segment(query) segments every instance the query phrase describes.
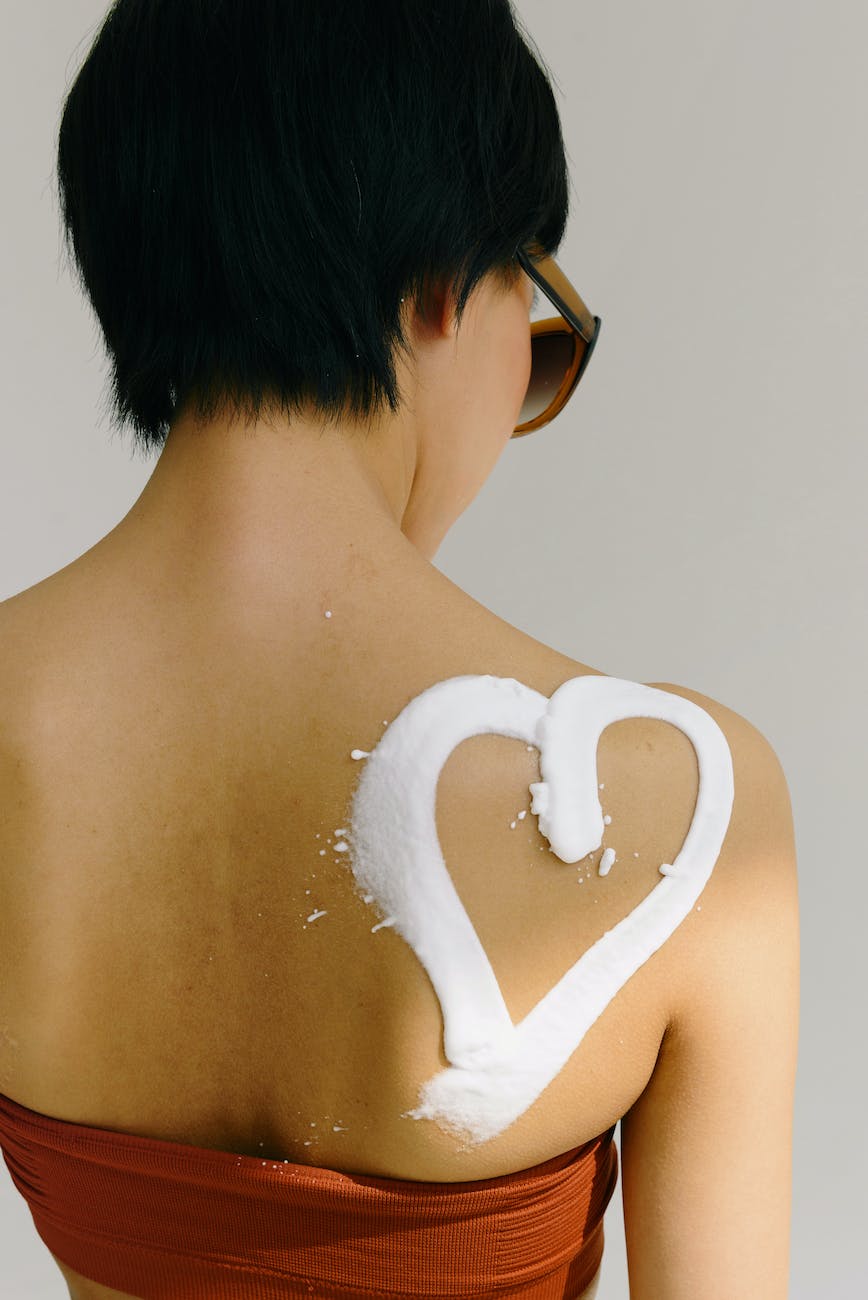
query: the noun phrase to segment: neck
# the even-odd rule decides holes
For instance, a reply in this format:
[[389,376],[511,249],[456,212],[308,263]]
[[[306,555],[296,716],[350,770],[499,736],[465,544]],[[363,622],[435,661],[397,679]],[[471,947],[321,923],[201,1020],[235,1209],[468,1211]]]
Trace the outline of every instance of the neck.
[[246,427],[215,424],[199,427],[187,420],[175,422],[149,481],[115,533],[146,539],[156,565],[161,555],[172,565],[247,582],[273,581],[278,574],[344,568],[348,558],[366,552],[385,558],[406,558],[409,549],[424,557],[424,541],[403,532],[416,469],[415,442],[398,428],[389,438],[303,424]]

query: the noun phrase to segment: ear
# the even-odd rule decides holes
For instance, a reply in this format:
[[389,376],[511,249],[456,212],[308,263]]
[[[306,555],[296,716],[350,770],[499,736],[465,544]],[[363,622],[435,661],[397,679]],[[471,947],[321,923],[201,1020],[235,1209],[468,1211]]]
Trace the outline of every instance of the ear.
[[454,335],[456,328],[455,312],[457,301],[454,284],[443,278],[426,283],[421,294],[421,304],[414,317],[414,327],[417,337],[434,341],[439,338],[448,338]]

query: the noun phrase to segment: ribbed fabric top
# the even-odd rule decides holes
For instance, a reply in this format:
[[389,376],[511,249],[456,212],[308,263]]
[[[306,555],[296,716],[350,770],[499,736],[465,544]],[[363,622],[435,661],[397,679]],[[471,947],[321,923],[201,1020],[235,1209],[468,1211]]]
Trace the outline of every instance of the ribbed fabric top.
[[37,1113],[0,1094],[0,1146],[15,1186],[28,1203],[37,1232],[50,1251],[73,1270],[104,1285],[154,1300],[283,1300],[362,1297],[521,1297],[525,1300],[571,1300],[588,1285],[599,1267],[603,1249],[603,1215],[617,1183],[618,1162],[613,1127],[589,1142],[532,1167],[493,1178],[458,1183],[399,1180],[232,1153],[80,1125]]

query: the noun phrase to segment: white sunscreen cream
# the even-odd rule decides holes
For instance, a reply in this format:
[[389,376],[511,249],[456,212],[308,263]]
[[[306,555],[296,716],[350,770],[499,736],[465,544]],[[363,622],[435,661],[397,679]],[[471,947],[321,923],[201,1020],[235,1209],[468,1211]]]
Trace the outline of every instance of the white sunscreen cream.
[[[731,815],[734,792],[732,757],[723,731],[704,709],[680,696],[624,679],[590,674],[568,679],[549,698],[512,678],[483,675],[458,676],[433,684],[405,706],[367,757],[353,796],[348,839],[353,873],[366,898],[412,948],[430,978],[443,1014],[445,1056],[451,1064],[422,1085],[419,1104],[404,1116],[431,1120],[472,1145],[493,1139],[528,1109],[569,1060],[587,1031],[627,980],[669,937],[694,906],[717,861]],[[623,919],[599,938],[516,1026],[511,1019],[492,966],[456,890],[443,857],[436,829],[436,790],[441,769],[458,743],[478,734],[500,734],[538,747],[543,780],[530,784],[531,810],[556,856],[573,864],[601,846],[605,825],[598,792],[596,753],[601,732],[612,723],[634,717],[656,718],[678,727],[692,741],[699,768],[699,787],[693,818],[680,852],[651,892]]]

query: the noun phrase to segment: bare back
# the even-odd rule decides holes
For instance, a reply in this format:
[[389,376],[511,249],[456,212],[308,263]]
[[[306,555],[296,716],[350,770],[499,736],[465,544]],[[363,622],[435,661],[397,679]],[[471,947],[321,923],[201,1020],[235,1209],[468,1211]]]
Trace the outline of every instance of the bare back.
[[[0,1090],[21,1104],[61,1119],[173,1141],[403,1179],[458,1181],[491,1177],[528,1167],[597,1136],[632,1107],[652,1075],[678,988],[715,923],[715,876],[692,914],[624,986],[538,1101],[498,1138],[467,1151],[434,1124],[400,1117],[418,1101],[419,1087],[445,1065],[440,1008],[425,971],[400,935],[375,925],[336,846],[359,771],[352,750],[370,751],[404,704],[434,682],[466,673],[511,676],[548,696],[570,677],[596,671],[544,646],[496,617],[426,564],[414,574],[360,569],[345,589],[303,593],[280,613],[225,608],[217,595],[134,582],[107,546],[0,607],[0,724],[7,816],[0,832]],[[658,864],[674,860],[689,826],[699,785],[696,758],[688,738],[667,723],[634,718],[608,727],[597,750],[601,800],[611,821],[600,849],[576,867],[555,857],[530,814],[528,785],[540,779],[538,753],[507,737],[481,734],[457,746],[442,771],[435,810],[441,846],[457,889],[494,967],[513,1021],[518,1022],[578,958],[659,882]],[[76,1300],[120,1296],[61,1267]],[[616,848],[617,865],[603,877],[597,866],[606,845]],[[722,727],[738,716],[720,708]]]

